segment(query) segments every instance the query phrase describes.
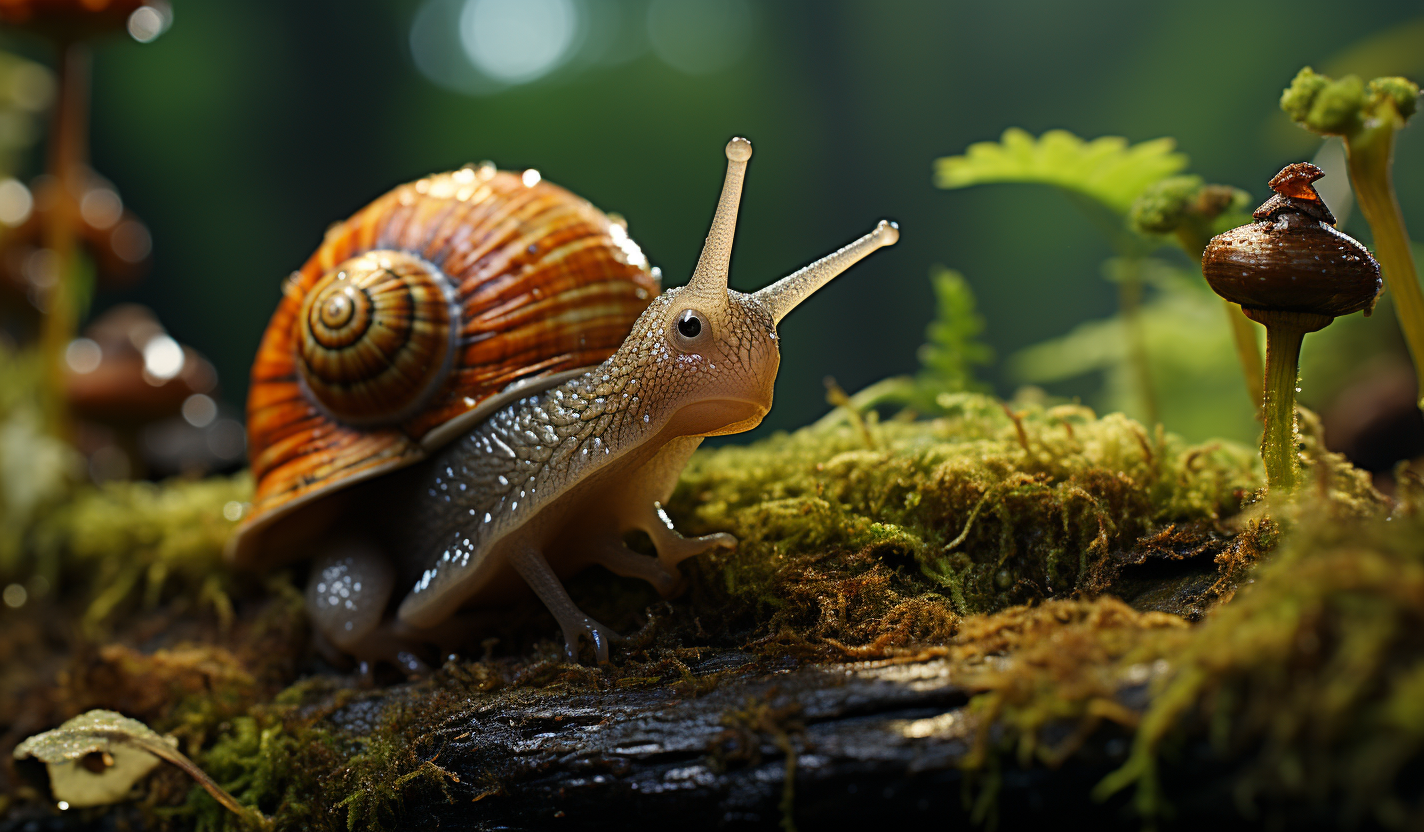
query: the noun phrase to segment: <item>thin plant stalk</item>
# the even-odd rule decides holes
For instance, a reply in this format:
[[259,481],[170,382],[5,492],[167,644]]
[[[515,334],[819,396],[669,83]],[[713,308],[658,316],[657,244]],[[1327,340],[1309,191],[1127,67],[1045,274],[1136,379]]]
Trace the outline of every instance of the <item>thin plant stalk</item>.
[[1148,424],[1156,424],[1160,418],[1153,384],[1148,350],[1140,311],[1142,292],[1139,263],[1136,258],[1125,258],[1125,266],[1121,272],[1119,284],[1119,304],[1128,338],[1130,359],[1140,394],[1145,419]]
[[1345,138],[1349,172],[1359,207],[1371,228],[1376,256],[1388,289],[1393,293],[1394,305],[1416,371],[1418,406],[1424,410],[1424,294],[1421,290],[1405,225],[1392,182],[1391,169],[1396,126],[1391,119],[1379,119]]
[[68,414],[64,391],[65,368],[64,353],[76,331],[80,309],[80,290],[76,266],[79,220],[75,195],[81,192],[87,151],[89,80],[90,65],[88,49],[84,45],[70,43],[61,48],[58,77],[58,93],[48,145],[47,171],[51,177],[55,198],[47,213],[43,237],[45,246],[52,253],[53,281],[48,290],[40,339],[40,350],[47,367],[45,406],[47,423],[56,434],[64,435],[68,428]]
[[226,809],[262,829],[271,829],[272,821],[255,808],[245,806],[185,755],[165,743],[151,741],[146,738],[124,735],[119,740],[145,751],[177,767],[186,773]]
[[[1255,327],[1239,306],[1223,298],[1222,302],[1231,332],[1236,353],[1241,366],[1248,394],[1260,419],[1264,376],[1263,361]],[[1178,237],[1183,248],[1200,269],[1202,257],[1207,242],[1184,225],[1179,228]]]

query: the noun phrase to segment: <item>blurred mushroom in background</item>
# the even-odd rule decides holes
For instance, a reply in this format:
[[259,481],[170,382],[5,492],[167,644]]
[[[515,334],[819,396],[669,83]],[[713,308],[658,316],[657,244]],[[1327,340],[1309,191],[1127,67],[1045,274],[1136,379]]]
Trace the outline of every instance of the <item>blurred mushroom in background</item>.
[[65,351],[65,394],[76,421],[75,443],[89,460],[89,475],[97,482],[147,476],[194,475],[238,467],[245,449],[242,423],[216,401],[217,374],[210,362],[190,347],[180,345],[165,330],[150,310],[134,303],[114,307],[94,320],[81,337],[71,341]]
[[145,43],[157,38],[171,22],[171,11],[165,0],[3,0],[0,4],[0,25],[35,35],[53,47],[56,57],[56,93],[47,140],[46,178],[36,182],[32,199],[33,229],[19,228],[14,240],[27,299],[38,309],[38,345],[47,369],[42,400],[50,433],[65,438],[70,432],[64,385],[66,350],[86,312],[94,277],[83,261],[79,247],[91,249],[99,269],[105,268],[106,252],[117,247],[119,262],[140,263],[147,255],[147,231],[130,218],[125,221],[122,204],[112,186],[97,178],[89,167],[90,41],[105,35],[127,32],[132,38]]
[[[149,269],[152,244],[148,229],[124,204],[112,183],[86,168],[83,186],[78,194],[67,194],[50,174],[36,177],[28,188],[13,179],[0,186],[25,189],[25,200],[30,206],[24,219],[5,235],[0,243],[0,278],[12,292],[23,295],[34,308],[43,314],[47,309],[49,291],[57,279],[55,254],[45,243],[44,232],[53,211],[68,211],[79,220],[77,230],[80,244],[92,259],[98,284],[105,289],[116,290],[133,286]],[[68,200],[69,204],[61,207],[61,200]]]

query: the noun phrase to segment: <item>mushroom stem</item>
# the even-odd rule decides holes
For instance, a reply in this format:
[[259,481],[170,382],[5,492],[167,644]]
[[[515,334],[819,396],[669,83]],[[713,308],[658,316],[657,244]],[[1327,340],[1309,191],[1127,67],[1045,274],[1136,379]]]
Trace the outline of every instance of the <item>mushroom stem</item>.
[[1424,410],[1424,295],[1417,276],[1409,239],[1392,182],[1391,171],[1393,145],[1397,124],[1387,118],[1345,137],[1349,172],[1359,206],[1373,233],[1375,252],[1388,288],[1392,292],[1395,309],[1416,370],[1418,406]]
[[1296,485],[1297,443],[1295,410],[1300,349],[1305,334],[1321,329],[1333,320],[1331,316],[1302,312],[1248,309],[1245,314],[1265,326],[1267,330],[1263,404],[1264,431],[1262,442],[1262,457],[1266,470],[1268,490],[1275,493],[1289,493]]

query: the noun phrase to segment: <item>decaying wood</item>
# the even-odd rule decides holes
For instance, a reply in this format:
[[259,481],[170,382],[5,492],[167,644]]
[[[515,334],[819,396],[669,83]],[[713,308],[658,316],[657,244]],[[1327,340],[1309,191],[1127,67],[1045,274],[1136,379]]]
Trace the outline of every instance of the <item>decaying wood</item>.
[[[1104,807],[1087,798],[1093,784],[1126,754],[1127,742],[1119,736],[1106,743],[1116,761],[1091,748],[1062,770],[1009,771],[1000,776],[966,775],[960,765],[973,748],[978,722],[966,708],[968,697],[945,660],[851,664],[732,675],[701,696],[680,695],[675,686],[567,695],[498,696],[436,729],[434,761],[447,775],[444,783],[406,801],[401,822],[412,828],[471,829],[524,828],[611,829],[693,829],[776,828],[790,816],[801,829],[818,829],[911,820],[967,825],[974,799],[996,784],[999,820],[1013,822],[1046,808],[1073,811],[1109,824],[1122,820],[1120,801]],[[696,674],[725,673],[751,661],[745,654],[724,653],[693,667]],[[370,701],[330,717],[338,723],[370,719]],[[787,771],[793,771],[793,789],[786,790]]]

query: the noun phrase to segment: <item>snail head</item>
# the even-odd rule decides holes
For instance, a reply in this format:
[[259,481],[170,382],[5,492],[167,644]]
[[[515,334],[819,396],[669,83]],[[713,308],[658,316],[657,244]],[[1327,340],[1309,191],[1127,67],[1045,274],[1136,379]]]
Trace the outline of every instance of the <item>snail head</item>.
[[776,325],[795,307],[830,280],[878,248],[897,242],[898,226],[883,220],[867,235],[754,293],[742,293],[728,288],[729,264],[742,186],[752,149],[747,139],[733,138],[726,147],[728,163],[724,184],[709,234],[691,279],[685,286],[664,292],[645,310],[616,359],[637,364],[652,383],[645,386],[645,397],[667,409],[671,429],[681,435],[718,435],[742,432],[756,426],[770,408],[779,359]]

